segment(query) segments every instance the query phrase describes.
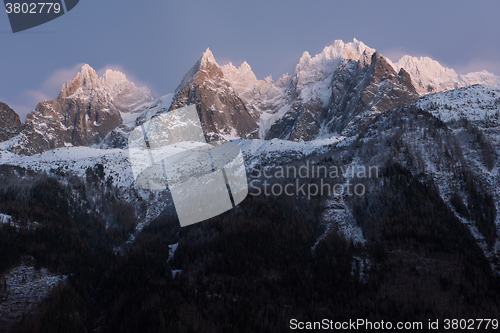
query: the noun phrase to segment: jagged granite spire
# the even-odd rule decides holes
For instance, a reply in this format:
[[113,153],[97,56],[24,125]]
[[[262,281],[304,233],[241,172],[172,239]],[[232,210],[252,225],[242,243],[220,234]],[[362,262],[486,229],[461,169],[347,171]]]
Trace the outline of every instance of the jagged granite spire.
[[99,77],[91,66],[85,64],[75,78],[65,83],[62,87],[59,95],[56,99],[40,102],[34,111],[27,115],[26,123],[18,142],[10,149],[17,153],[29,155],[64,146],[91,146],[99,143],[114,129],[122,123],[122,113],[133,112],[138,107],[154,100],[147,88],[137,88],[132,82],[128,81],[123,73],[108,70],[104,76]]

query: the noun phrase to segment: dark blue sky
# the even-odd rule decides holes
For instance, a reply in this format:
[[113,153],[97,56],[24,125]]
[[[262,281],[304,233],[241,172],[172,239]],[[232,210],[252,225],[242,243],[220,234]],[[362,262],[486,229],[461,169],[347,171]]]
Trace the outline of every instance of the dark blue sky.
[[13,107],[22,117],[42,99],[57,97],[60,87],[66,80],[75,76],[81,63],[87,63],[99,71],[109,67],[121,69],[137,84],[147,85],[157,97],[172,91],[208,46],[220,64],[231,61],[237,66],[246,59],[259,79],[271,74],[275,80],[285,72],[291,72],[305,49],[313,56],[338,38],[347,42],[356,38],[395,61],[404,54],[429,56],[460,73],[485,69],[500,76],[500,1],[493,1],[344,1],[320,0],[300,1],[239,1],[235,0],[175,1],[156,0],[142,1],[120,0],[81,0],[78,6],[62,17],[39,27],[12,35],[6,14],[0,14],[1,55],[0,60],[0,99]]

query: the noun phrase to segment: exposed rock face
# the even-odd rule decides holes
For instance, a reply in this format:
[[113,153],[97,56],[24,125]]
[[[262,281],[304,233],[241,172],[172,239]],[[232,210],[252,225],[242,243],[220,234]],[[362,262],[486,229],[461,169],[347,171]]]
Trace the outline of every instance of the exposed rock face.
[[91,146],[99,143],[113,130],[123,123],[122,114],[133,112],[154,99],[146,88],[138,88],[125,77],[122,73],[108,70],[100,79],[94,70],[88,65],[84,65],[80,73],[73,79],[64,84],[57,99],[40,102],[34,111],[27,115],[27,119],[19,142],[10,149],[17,153],[30,155],[52,149],[69,145],[78,146]]
[[255,115],[253,116],[243,101],[237,94],[229,79],[221,67],[218,65],[209,49],[207,49],[201,58],[189,72],[184,77],[175,94],[173,102],[170,109],[176,109],[186,105],[195,104],[204,130],[207,142],[240,138],[252,138],[257,136],[258,128]]
[[378,113],[390,110],[414,101],[419,97],[408,75],[403,69],[397,74],[390,64],[376,51],[372,56],[369,65],[358,62],[351,67],[350,76],[332,82],[333,89],[325,121],[325,126],[330,133],[341,133],[345,135],[353,134],[364,121]]
[[403,71],[397,74],[387,60],[374,50],[355,40],[354,42],[346,44],[337,40],[332,47],[327,48],[320,54],[311,59],[310,54],[304,54],[296,68],[294,79],[297,83],[292,85],[297,95],[288,112],[271,126],[266,135],[266,140],[274,137],[296,141],[306,141],[334,133],[350,134],[358,128],[357,124],[374,114],[389,110],[417,99],[416,92],[409,79],[408,74]]
[[22,129],[22,124],[19,115],[6,104],[1,102],[0,103],[0,142],[7,140],[17,135]]

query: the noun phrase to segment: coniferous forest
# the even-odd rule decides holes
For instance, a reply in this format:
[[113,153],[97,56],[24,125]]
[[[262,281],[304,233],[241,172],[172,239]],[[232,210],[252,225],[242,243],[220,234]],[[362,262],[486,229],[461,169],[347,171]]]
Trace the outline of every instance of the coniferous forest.
[[[335,229],[327,230],[320,220],[326,197],[315,198],[250,196],[235,209],[205,222],[180,229],[175,215],[164,212],[138,234],[132,246],[126,242],[138,222],[141,206],[130,204],[120,198],[119,191],[108,182],[98,166],[88,169],[84,180],[54,170],[48,174],[40,174],[17,167],[1,166],[0,210],[18,220],[21,227],[3,225],[0,231],[0,273],[4,273],[27,256],[33,257],[36,269],[46,268],[65,277],[31,315],[24,316],[20,322],[5,329],[11,332],[286,332],[293,317],[303,321],[318,321],[326,318],[338,321],[360,318],[371,320],[422,321],[438,318],[498,318],[500,314],[500,281],[471,234],[443,201],[432,181],[421,182],[399,163],[387,163],[381,172],[383,187],[351,202],[353,215],[368,242],[362,245],[349,241]],[[455,198],[454,205],[465,214],[476,214],[486,233],[491,229],[489,225],[488,198],[474,200],[479,207],[468,205]],[[38,227],[22,227],[30,221],[38,221]],[[169,245],[178,244],[174,255]]]

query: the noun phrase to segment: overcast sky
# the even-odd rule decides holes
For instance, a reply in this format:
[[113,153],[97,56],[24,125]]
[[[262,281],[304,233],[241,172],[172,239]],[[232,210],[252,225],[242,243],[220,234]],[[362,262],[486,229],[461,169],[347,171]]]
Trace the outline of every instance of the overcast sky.
[[6,14],[0,14],[1,53],[0,58],[0,101],[6,102],[24,118],[26,113],[34,108],[38,101],[57,97],[62,84],[76,75],[82,63],[88,63],[101,74],[105,68],[121,69],[136,85],[147,85],[156,97],[172,91],[208,46],[220,65],[230,61],[237,66],[246,59],[259,79],[272,74],[275,80],[284,73],[292,72],[302,53],[307,50],[312,56],[337,39],[349,42],[356,38],[394,61],[404,54],[429,56],[462,74],[472,71],[487,70],[500,76],[500,1],[378,1],[288,0],[244,1],[232,0],[176,1],[154,0],[143,1],[121,0],[81,0],[77,7],[65,15],[51,22],[27,31],[12,34]]

